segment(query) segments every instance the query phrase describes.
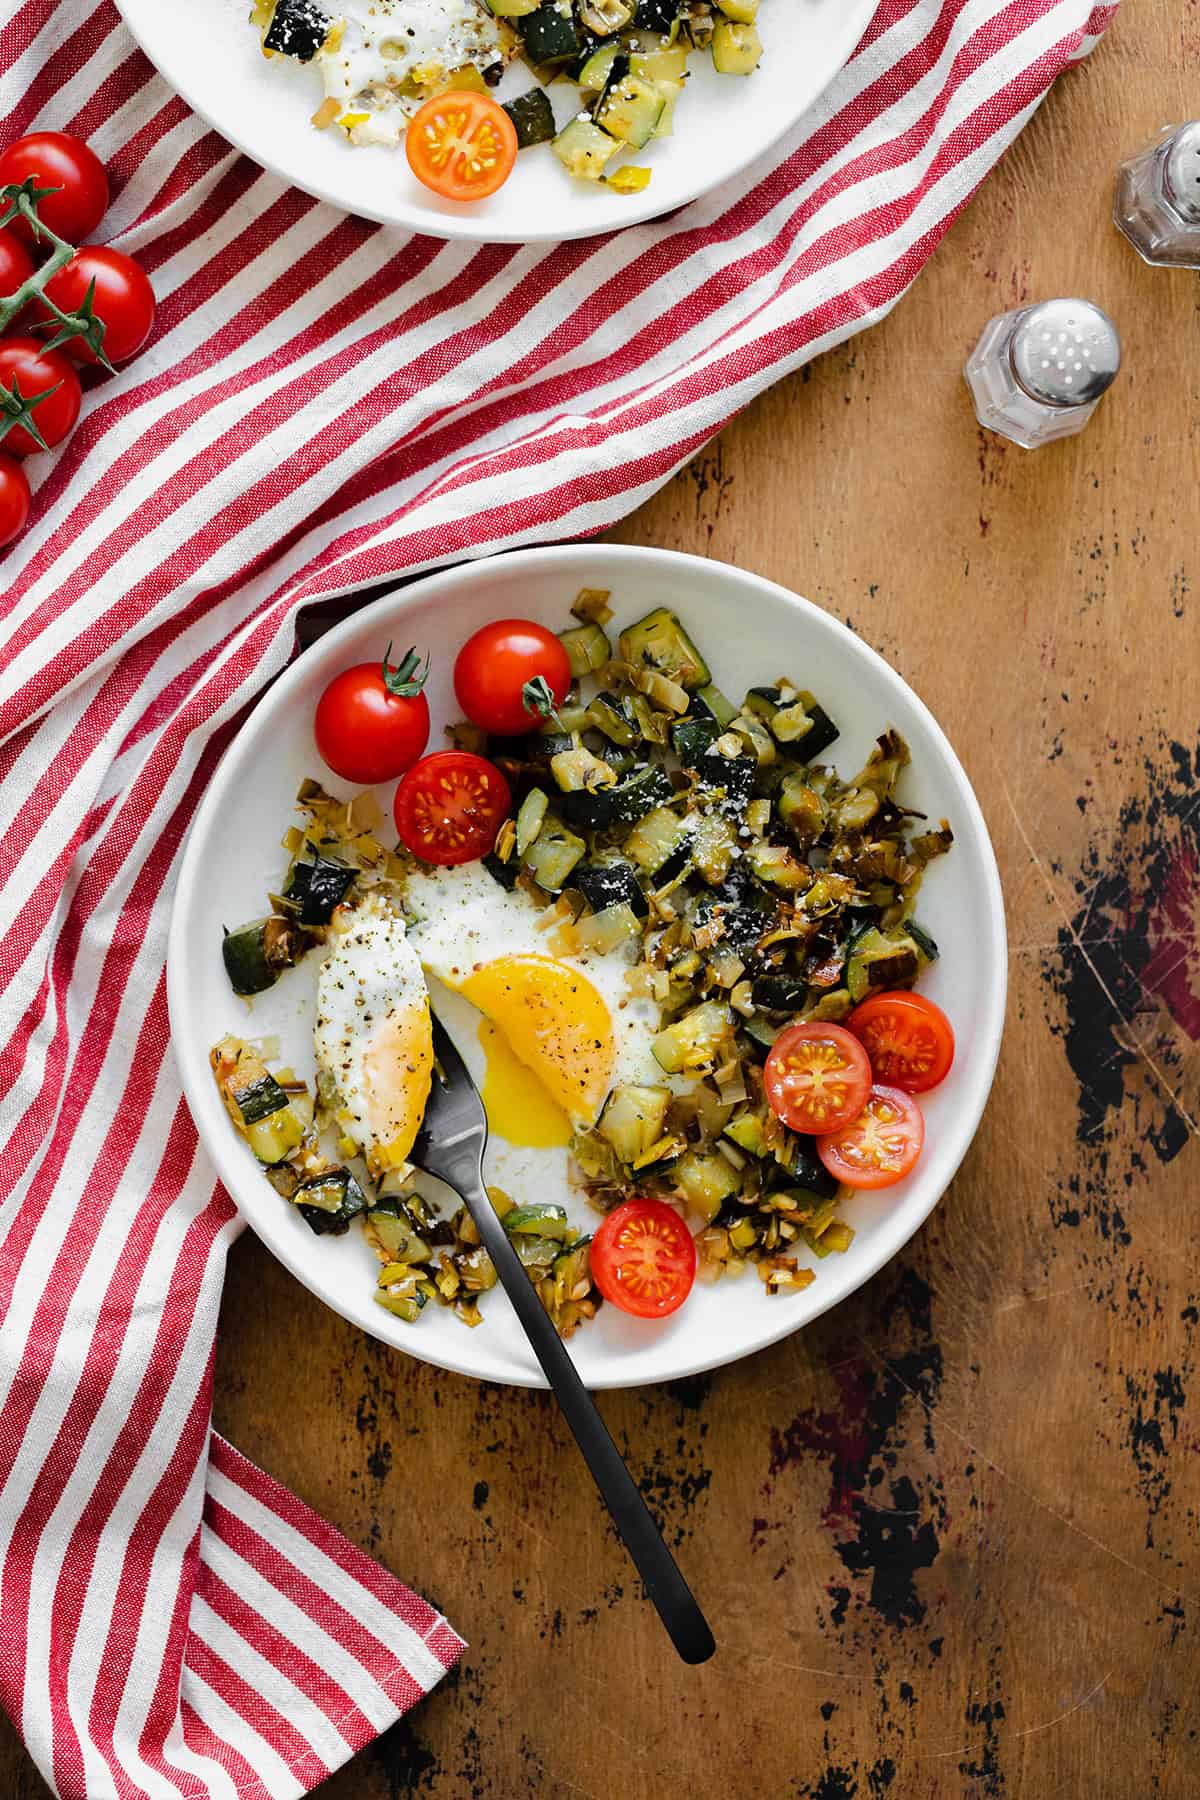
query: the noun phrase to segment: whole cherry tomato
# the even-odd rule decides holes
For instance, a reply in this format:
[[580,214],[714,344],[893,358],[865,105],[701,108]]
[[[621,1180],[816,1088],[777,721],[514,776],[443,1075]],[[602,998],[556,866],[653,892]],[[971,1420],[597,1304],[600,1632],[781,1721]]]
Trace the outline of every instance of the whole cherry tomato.
[[14,294],[34,272],[34,265],[27,251],[10,229],[0,230],[0,297],[8,297]]
[[[69,263],[49,280],[44,291],[62,312],[79,313],[94,281],[93,311],[105,326],[101,348],[111,363],[125,362],[143,347],[152,329],[156,310],[153,290],[146,274],[132,258],[108,246],[88,246],[79,249]],[[67,354],[84,363],[97,363],[97,357],[82,337],[74,337],[60,346]]]
[[[66,437],[78,419],[81,403],[80,381],[72,364],[60,351],[50,351],[34,338],[19,337],[0,341],[0,446],[10,455],[23,456],[54,447]],[[6,408],[13,408],[16,398],[34,402],[28,424],[12,424],[5,430]],[[43,441],[39,443],[32,430],[37,430]]]
[[342,778],[366,787],[393,779],[415,764],[425,750],[430,730],[430,714],[423,688],[429,665],[422,669],[415,649],[411,649],[396,668],[390,665],[390,643],[380,664],[362,663],[344,670],[329,683],[318,702],[314,725],[317,747],[325,763]]
[[454,682],[457,699],[468,719],[488,732],[505,736],[518,736],[533,729],[562,703],[572,680],[568,655],[560,639],[548,629],[530,620],[504,619],[483,626],[466,641],[455,660]]
[[[66,133],[39,132],[20,138],[0,152],[0,185],[19,185],[32,176],[38,186],[57,190],[38,202],[38,215],[55,234],[76,245],[91,235],[101,223],[109,202],[109,185],[104,166],[86,143]],[[9,226],[24,242],[45,245],[46,239],[37,239],[26,219],[17,217]]]
[[510,790],[501,770],[484,758],[468,752],[450,750],[427,755],[405,774],[395,794],[394,812],[397,829],[406,849],[425,862],[445,866],[479,860],[493,849],[499,828],[511,806]]
[[28,518],[31,500],[29,482],[20,463],[9,456],[0,454],[0,547],[11,543],[23,530]]

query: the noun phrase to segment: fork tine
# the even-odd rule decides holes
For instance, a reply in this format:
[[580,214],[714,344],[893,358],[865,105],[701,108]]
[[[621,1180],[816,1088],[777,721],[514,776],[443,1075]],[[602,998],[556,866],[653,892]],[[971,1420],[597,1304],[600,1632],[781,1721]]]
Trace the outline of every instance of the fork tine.
[[443,1085],[450,1086],[467,1075],[465,1063],[441,1021],[431,1008],[431,1014],[434,1054],[444,1077]]

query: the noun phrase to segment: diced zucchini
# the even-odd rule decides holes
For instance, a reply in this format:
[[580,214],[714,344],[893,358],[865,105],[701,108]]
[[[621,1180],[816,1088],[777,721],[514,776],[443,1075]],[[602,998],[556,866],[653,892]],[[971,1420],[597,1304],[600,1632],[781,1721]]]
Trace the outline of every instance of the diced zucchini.
[[753,755],[759,768],[767,768],[776,761],[776,742],[762,720],[753,714],[744,712],[736,717],[729,728],[739,736]]
[[632,1166],[662,1137],[671,1095],[667,1088],[623,1085],[613,1089],[597,1128],[600,1134],[611,1146],[622,1163]]
[[754,756],[749,754],[726,756],[715,745],[698,760],[697,771],[701,785],[706,791],[723,793],[726,804],[735,811],[744,809],[752,796],[759,766]]
[[247,1128],[285,1109],[288,1105],[288,1097],[284,1090],[270,1073],[262,1073],[242,1087],[235,1086],[230,1089],[241,1124]]
[[633,771],[640,760],[635,748],[622,746],[605,739],[599,746],[598,753],[602,760],[619,776],[627,775]]
[[800,1134],[788,1137],[786,1151],[777,1158],[787,1175],[786,1187],[799,1189],[807,1196],[809,1205],[813,1200],[826,1201],[837,1195],[840,1188],[836,1178],[827,1171],[817,1155],[815,1141],[812,1137]]
[[514,1247],[522,1264],[528,1271],[540,1274],[549,1271],[562,1249],[561,1241],[553,1237],[531,1235],[522,1233],[514,1236]]
[[381,1270],[374,1297],[376,1302],[394,1315],[414,1324],[431,1296],[431,1284],[425,1276],[405,1263],[386,1264]]
[[600,93],[606,86],[613,72],[615,61],[624,55],[619,40],[605,43],[585,59],[576,76],[577,85],[587,93]]
[[544,891],[557,894],[566,886],[572,872],[585,853],[586,844],[557,819],[548,814],[538,835],[531,845],[525,859],[525,864],[536,882]]
[[654,669],[689,691],[705,687],[710,682],[710,670],[676,615],[668,609],[659,607],[619,635],[619,649],[622,659],[632,665]]
[[542,1203],[515,1206],[504,1216],[503,1223],[507,1234],[560,1239],[565,1236],[569,1226],[565,1209],[557,1204]]
[[791,754],[806,762],[813,760],[839,736],[838,728],[808,692],[803,690],[797,699],[780,708],[769,722],[773,734],[778,742],[786,746]]
[[691,711],[702,711],[715,720],[721,731],[728,729],[737,714],[737,710],[723,693],[714,684],[708,683],[699,687],[694,694],[691,705]]
[[621,147],[617,141],[593,123],[588,115],[576,115],[553,140],[554,151],[569,173],[578,178],[599,181],[608,163]]
[[711,716],[690,714],[674,722],[671,727],[671,739],[672,747],[684,767],[696,768],[721,734],[721,728]]
[[907,921],[906,928],[924,962],[931,963],[938,960],[940,953],[936,941],[913,919]]
[[595,791],[584,789],[563,795],[563,810],[568,823],[588,829],[599,829],[622,824],[632,824],[673,797],[671,782],[665,770],[657,764],[649,764],[613,786]]
[[838,988],[825,994],[815,1006],[807,1009],[807,1017],[812,1020],[840,1023],[848,1017],[855,1004],[846,988]]
[[813,872],[809,866],[799,861],[788,848],[756,840],[745,846],[745,860],[758,880],[786,892],[794,893],[812,886]]
[[482,860],[483,866],[505,891],[513,891],[520,872],[520,860],[514,856],[507,862],[502,861],[494,852],[489,852]]
[[749,688],[744,702],[743,711],[751,714],[768,724],[780,709],[781,703],[780,688],[767,686]]
[[370,1209],[364,1222],[364,1234],[376,1254],[385,1262],[422,1263],[428,1261],[431,1254],[430,1246],[419,1234],[411,1221],[403,1215],[395,1200],[375,1205]]
[[486,0],[493,15],[506,18],[517,18],[527,16],[537,10],[543,0]]
[[268,1166],[279,1163],[303,1141],[305,1128],[302,1121],[289,1104],[248,1127],[244,1135],[257,1158]]
[[664,98],[658,87],[627,73],[623,78],[610,82],[594,113],[595,122],[630,149],[640,149],[653,135],[664,107]]
[[516,820],[516,850],[518,860],[523,859],[541,831],[548,809],[548,797],[541,788],[532,788],[522,801]]
[[807,985],[803,978],[785,974],[766,974],[753,977],[751,984],[751,999],[754,1005],[769,1011],[784,1012],[796,1012],[804,1007],[807,997]]
[[526,58],[531,65],[569,60],[577,55],[579,44],[577,28],[571,11],[562,11],[554,0],[546,0],[533,13],[520,16],[518,25]]
[[567,653],[573,678],[578,680],[604,666],[611,658],[611,644],[600,624],[588,623],[567,630],[560,634],[560,640]]
[[749,1108],[734,1115],[724,1127],[723,1135],[739,1148],[754,1158],[763,1158],[767,1152],[766,1131],[765,1122],[760,1114]]
[[908,931],[900,929],[887,934],[874,927],[857,939],[847,961],[846,987],[855,1003],[871,992],[910,986],[919,972],[921,964],[918,946]]
[[318,926],[328,924],[336,907],[344,900],[354,882],[355,870],[336,859],[317,856],[313,861],[297,861],[292,868],[282,897],[298,909],[300,923],[305,926]]
[[[534,88],[504,104],[504,109],[512,121],[517,134],[518,149],[522,149],[553,140],[556,129],[552,105],[546,92],[540,88]],[[507,0],[507,4],[514,4],[516,0]]]
[[293,921],[274,915],[226,933],[222,941],[223,962],[234,992],[245,997],[264,991],[273,986],[282,970],[293,965],[308,945]]
[[628,905],[636,917],[643,918],[648,914],[648,904],[633,867],[629,862],[617,859],[604,862],[582,863],[576,866],[570,884],[580,892],[593,912],[598,914],[616,905]]
[[725,1201],[741,1189],[741,1175],[720,1152],[704,1153],[690,1150],[670,1167],[670,1175],[673,1183],[689,1205],[711,1223],[716,1217]]
[[717,0],[720,11],[728,18],[740,23],[753,24],[758,16],[759,0]]
[[555,780],[562,792],[571,793],[609,789],[616,784],[617,778],[610,766],[583,745],[573,745],[570,750],[559,753],[552,758],[551,767]]
[[717,811],[703,817],[696,826],[692,839],[692,857],[697,870],[705,882],[712,886],[719,886],[728,877],[737,849],[737,832],[735,826]]
[[720,1047],[729,1036],[732,1026],[732,1014],[729,1007],[723,1003],[709,1001],[697,1006],[660,1032],[651,1040],[651,1049],[658,1064],[669,1073],[702,1068],[714,1061]]
[[805,843],[812,842],[821,835],[825,825],[825,812],[821,798],[810,784],[805,773],[797,770],[785,775],[779,787],[775,801],[776,811],[782,823]]
[[640,737],[637,725],[628,701],[611,693],[603,692],[594,697],[588,708],[588,723],[617,745],[631,746],[637,743]]
[[714,28],[712,42],[713,64],[718,73],[737,76],[748,76],[757,68],[763,53],[762,39],[754,25],[740,23],[730,19],[721,19]]
[[[631,67],[634,73],[652,80],[682,83],[687,71],[688,44],[677,42],[631,56]],[[664,37],[671,33],[681,11],[683,0],[643,0],[636,21],[639,30],[659,31]]]
[[292,57],[302,62],[310,62],[321,48],[331,28],[332,16],[315,0],[277,0],[269,26],[264,37],[264,48],[275,53]]
[[636,10],[636,0],[576,0],[581,20],[587,29],[600,37],[621,30],[630,23]]
[[345,1235],[354,1219],[366,1212],[366,1201],[361,1189],[350,1172],[344,1169],[335,1169],[301,1184],[290,1197],[301,1215],[316,1235]]
[[624,852],[648,875],[658,875],[670,858],[674,857],[689,841],[689,832],[682,820],[673,812],[665,808],[659,808],[649,813],[634,826],[624,841]]

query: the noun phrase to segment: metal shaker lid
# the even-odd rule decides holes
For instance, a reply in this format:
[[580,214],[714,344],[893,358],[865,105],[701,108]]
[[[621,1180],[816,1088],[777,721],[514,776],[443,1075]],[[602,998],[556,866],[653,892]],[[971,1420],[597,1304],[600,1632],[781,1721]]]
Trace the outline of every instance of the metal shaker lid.
[[1086,301],[1061,297],[1027,307],[1017,322],[1010,345],[1010,358],[1015,379],[1031,398],[1052,406],[1067,407],[1093,403],[1108,389],[1120,366],[1120,339],[1115,324],[1100,308]]

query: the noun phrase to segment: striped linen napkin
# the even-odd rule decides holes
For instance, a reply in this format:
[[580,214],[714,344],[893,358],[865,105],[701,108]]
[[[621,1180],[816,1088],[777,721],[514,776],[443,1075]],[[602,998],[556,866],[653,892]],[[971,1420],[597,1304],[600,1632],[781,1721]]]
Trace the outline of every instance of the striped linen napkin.
[[41,126],[85,135],[109,165],[117,195],[105,229],[151,273],[161,304],[154,342],[127,370],[92,386],[78,430],[58,456],[31,459],[36,522],[6,557],[0,695],[0,1177],[0,1695],[51,1787],[71,1800],[173,1796],[277,1800],[307,1792],[436,1682],[462,1646],[441,1617],[210,1432],[212,1348],[223,1271],[237,1216],[197,1145],[169,1052],[163,973],[167,922],[182,839],[203,786],[249,705],[294,653],[301,607],[404,574],[510,546],[598,532],[641,502],[765,385],[886,314],[1061,70],[1090,51],[1116,9],[1082,0],[883,0],[859,52],[800,128],[751,174],[664,221],[560,247],[480,247],[405,236],[333,212],[241,159],[156,78],[109,4],[0,0],[1,142]]

